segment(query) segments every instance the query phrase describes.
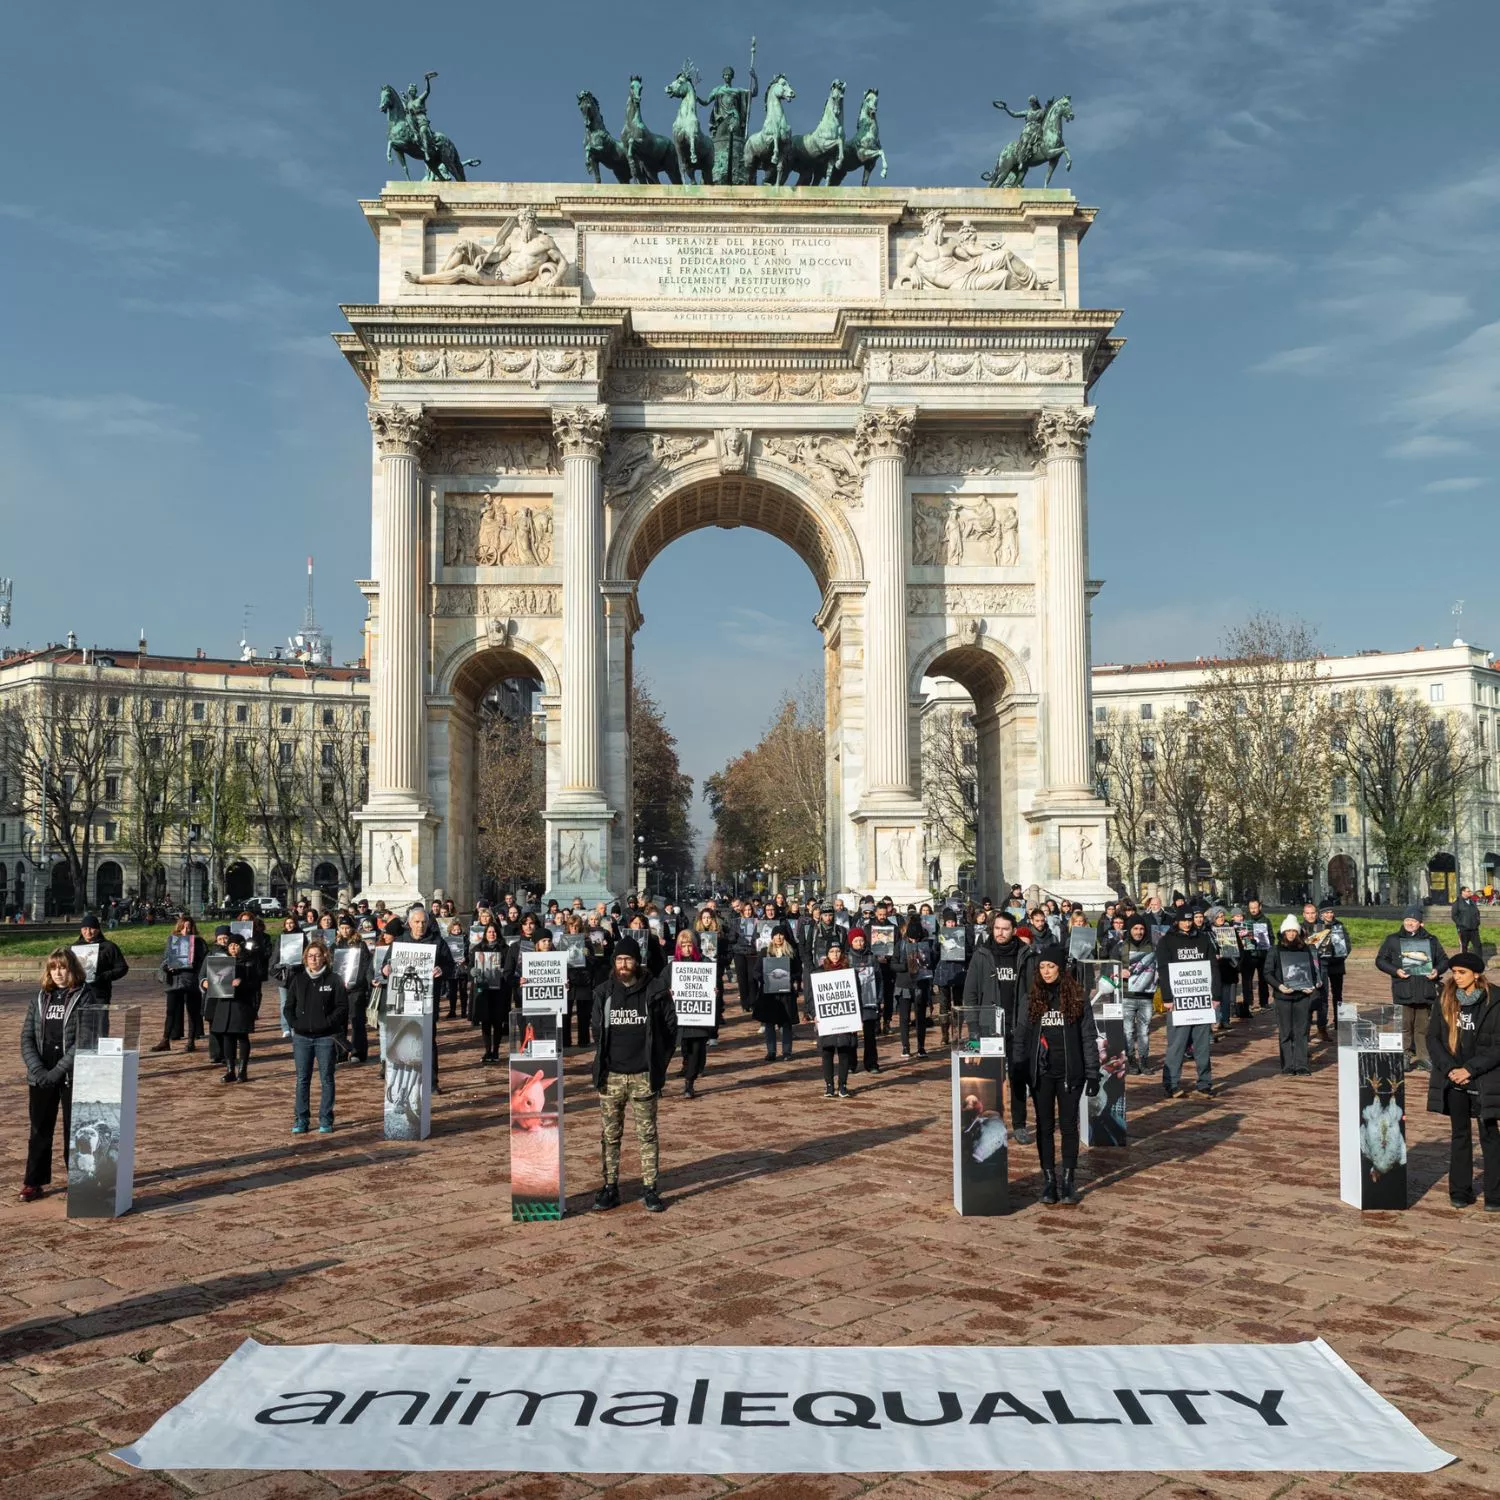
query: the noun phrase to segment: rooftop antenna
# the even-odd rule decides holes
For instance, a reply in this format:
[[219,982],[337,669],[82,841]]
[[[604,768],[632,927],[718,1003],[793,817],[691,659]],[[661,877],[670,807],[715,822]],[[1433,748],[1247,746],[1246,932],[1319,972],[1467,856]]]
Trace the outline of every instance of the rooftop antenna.
[[9,577],[0,578],[0,626],[8,629],[11,623],[12,581]]
[[310,555],[307,559],[307,594],[303,625],[304,632],[310,633],[315,632],[317,628],[314,610],[314,559]]
[[1461,623],[1465,600],[1459,598],[1454,604],[1451,611],[1455,621],[1455,637],[1453,643],[1454,647],[1464,647],[1467,643],[1462,639],[1461,628]]

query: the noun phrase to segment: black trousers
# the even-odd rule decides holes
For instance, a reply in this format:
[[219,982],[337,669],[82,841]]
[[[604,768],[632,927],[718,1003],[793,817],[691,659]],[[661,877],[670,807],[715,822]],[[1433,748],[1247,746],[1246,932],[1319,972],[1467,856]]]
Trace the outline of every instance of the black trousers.
[[1045,1073],[1032,1086],[1036,1112],[1036,1140],[1040,1165],[1045,1170],[1053,1170],[1055,1165],[1054,1146],[1054,1115],[1062,1137],[1062,1165],[1064,1170],[1074,1170],[1078,1159],[1080,1136],[1080,1101],[1083,1085],[1067,1085],[1064,1079]]
[[51,1182],[54,1138],[58,1116],[61,1111],[64,1161],[67,1165],[70,1141],[71,1107],[71,1080],[66,1080],[56,1085],[28,1086],[29,1133],[24,1186],[43,1188]]
[[1270,988],[1264,972],[1265,964],[1265,953],[1257,953],[1256,957],[1245,959],[1242,969],[1242,977],[1244,986],[1245,1002],[1248,1008],[1251,998],[1252,985],[1258,986],[1258,1003],[1261,1008],[1266,1008],[1270,1001]]
[[686,1085],[691,1086],[703,1072],[706,1064],[707,1037],[692,1039],[685,1039],[680,1043],[683,1062],[682,1075]]
[[894,1012],[894,973],[889,962],[877,964],[877,971],[880,977],[881,997],[881,1015],[883,1031],[889,1032]]
[[1025,1060],[1015,1057],[1011,1050],[1011,1041],[1007,1038],[1007,1067],[1010,1097],[1011,1128],[1015,1130],[1025,1128],[1027,1117],[1027,1100],[1029,1088],[1029,1068]]
[[350,998],[350,1018],[351,1052],[353,1056],[363,1063],[369,1056],[369,1038],[367,1012],[368,996],[361,992]]
[[1470,1126],[1471,1119],[1477,1124],[1482,1156],[1484,1201],[1489,1205],[1500,1203],[1500,1121],[1478,1119],[1478,1099],[1460,1087],[1450,1084],[1445,1087],[1445,1102],[1450,1116],[1451,1134],[1449,1187],[1451,1197],[1470,1199],[1473,1189],[1473,1141]]
[[748,1011],[752,1008],[751,973],[756,955],[749,953],[734,952],[734,962],[739,1000],[743,1011]]
[[897,993],[896,1000],[899,1014],[901,1050],[904,1054],[910,1052],[910,1038],[911,1022],[915,1014],[917,1038],[917,1052],[924,1052],[929,1020],[930,996],[931,986],[929,981],[916,979],[914,991]]
[[251,1039],[248,1033],[216,1033],[213,1038],[219,1042],[219,1055],[217,1059],[225,1064],[227,1069],[233,1069],[237,1066],[248,1066],[251,1048]]
[[[823,1076],[826,1088],[843,1088],[847,1086],[851,1049],[827,1047],[821,1049]],[[837,1074],[837,1082],[835,1086],[835,1070]]]
[[878,1041],[881,1023],[879,1014],[863,1018],[863,1065],[866,1071],[873,1071],[879,1067]]
[[163,1040],[177,1040],[186,1039],[195,1041],[203,1035],[201,995],[194,989],[184,988],[167,990],[166,1016],[163,1036]]
[[481,1026],[484,1054],[489,1055],[497,1055],[503,1033],[502,1023],[497,1019],[486,1019],[481,1022]]
[[1475,928],[1460,928],[1458,932],[1461,953],[1472,953],[1478,956],[1482,956],[1482,948],[1479,929]]
[[590,1041],[590,1024],[592,1000],[592,991],[584,985],[568,985],[568,1005],[562,1020],[562,1043],[565,1048],[573,1045],[573,1029],[575,1014],[579,1046],[587,1046]]

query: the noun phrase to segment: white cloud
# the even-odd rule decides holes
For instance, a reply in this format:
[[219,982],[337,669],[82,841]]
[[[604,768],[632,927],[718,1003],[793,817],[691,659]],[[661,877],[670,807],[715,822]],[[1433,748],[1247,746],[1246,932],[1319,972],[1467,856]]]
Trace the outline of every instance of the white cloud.
[[1253,374],[1287,374],[1318,375],[1330,372],[1336,365],[1337,349],[1333,345],[1320,344],[1296,347],[1280,351],[1250,367]]
[[1488,427],[1500,424],[1500,320],[1480,326],[1433,361],[1411,385],[1406,395],[1397,402],[1398,411],[1427,426]]
[[1352,296],[1329,298],[1318,305],[1320,310],[1335,317],[1346,318],[1361,325],[1360,337],[1383,342],[1413,337],[1461,322],[1473,315],[1469,296],[1459,293],[1437,293],[1408,288],[1398,290],[1388,286]]
[[143,438],[180,442],[196,441],[196,434],[191,431],[192,415],[177,407],[128,394],[104,394],[92,396],[58,396],[42,394],[24,394],[13,398],[20,409],[38,422],[47,422],[69,428],[81,438]]
[[1421,460],[1462,456],[1475,452],[1475,445],[1467,440],[1426,432],[1415,434],[1386,450],[1388,456],[1411,460]]
[[1475,476],[1442,478],[1427,483],[1423,486],[1424,492],[1432,494],[1463,493],[1484,487],[1488,481],[1483,478]]

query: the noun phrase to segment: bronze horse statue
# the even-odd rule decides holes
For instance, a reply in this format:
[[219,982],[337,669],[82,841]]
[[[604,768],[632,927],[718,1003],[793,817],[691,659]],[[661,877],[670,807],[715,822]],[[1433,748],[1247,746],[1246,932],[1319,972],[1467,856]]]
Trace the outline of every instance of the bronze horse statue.
[[629,165],[631,182],[643,184],[660,184],[660,175],[664,172],[672,183],[681,185],[676,146],[670,138],[657,134],[644,125],[641,115],[641,99],[642,81],[640,75],[631,75],[625,122],[619,141]]
[[766,172],[768,185],[781,186],[785,184],[790,161],[791,128],[783,108],[784,101],[795,98],[795,92],[783,73],[778,73],[770,80],[765,93],[764,122],[761,130],[746,137],[743,156],[746,184],[755,185],[760,172]]
[[815,130],[803,136],[793,136],[790,143],[790,162],[787,161],[787,150],[783,148],[783,173],[795,169],[798,173],[797,186],[810,185],[820,186],[829,184],[832,172],[842,169],[844,158],[843,107],[846,86],[843,80],[834,79],[822,116]]
[[395,88],[388,84],[381,87],[380,110],[386,115],[388,124],[387,161],[391,160],[394,154],[400,157],[405,178],[409,181],[408,157],[422,161],[426,169],[425,180],[465,181],[465,167],[479,166],[480,159],[461,159],[450,137],[429,127],[430,154],[424,155],[419,130],[412,122],[405,101]]
[[585,123],[584,151],[585,167],[597,185],[601,180],[600,165],[610,170],[619,182],[627,183],[631,180],[629,163],[619,141],[610,134],[604,123],[597,99],[590,91],[585,90],[578,93],[578,104]]
[[853,140],[844,142],[843,163],[831,171],[828,180],[831,186],[841,185],[845,177],[858,165],[863,167],[861,186],[868,186],[872,170],[878,160],[881,178],[887,175],[886,156],[880,144],[877,116],[878,100],[878,89],[870,88],[865,91]]
[[680,99],[672,130],[672,140],[676,155],[680,180],[685,183],[692,183],[696,171],[700,182],[706,185],[711,182],[714,153],[712,143],[700,124],[697,112],[699,106],[708,103],[697,94],[698,76],[689,59],[673,81],[665,87],[666,95]]

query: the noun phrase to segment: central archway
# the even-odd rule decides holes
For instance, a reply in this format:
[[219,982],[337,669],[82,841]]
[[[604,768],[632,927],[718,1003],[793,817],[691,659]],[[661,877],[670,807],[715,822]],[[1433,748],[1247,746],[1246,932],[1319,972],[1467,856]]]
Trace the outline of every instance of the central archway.
[[759,443],[746,441],[751,454],[742,473],[724,474],[714,459],[695,461],[659,478],[629,505],[611,510],[605,566],[608,722],[604,751],[606,794],[622,815],[610,874],[617,890],[631,887],[634,873],[629,867],[633,825],[630,711],[635,670],[634,637],[642,622],[636,590],[653,561],[678,539],[706,528],[750,528],[782,541],[805,563],[816,585],[820,603],[813,621],[822,638],[823,713],[826,750],[824,877],[833,889],[857,866],[857,851],[848,839],[844,810],[857,802],[863,761],[863,565],[859,544],[843,508],[858,498],[834,499],[790,465],[765,456]]

